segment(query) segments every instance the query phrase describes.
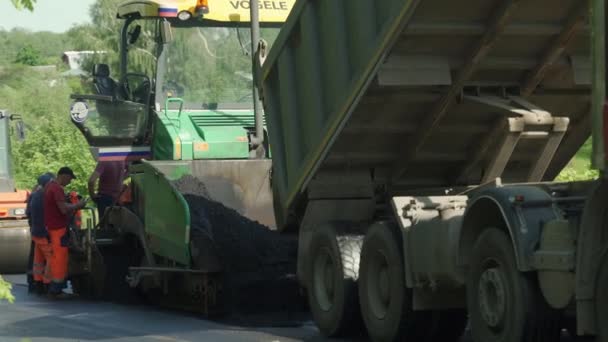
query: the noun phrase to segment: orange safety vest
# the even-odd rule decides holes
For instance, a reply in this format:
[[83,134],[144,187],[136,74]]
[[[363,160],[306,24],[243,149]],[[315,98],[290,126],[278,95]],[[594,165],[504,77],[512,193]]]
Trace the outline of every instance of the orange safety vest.
[[[74,215],[74,224],[79,230],[81,227],[81,210],[77,210]],[[70,203],[75,204],[79,202],[78,193],[74,192],[76,191],[71,191],[69,194]]]
[[130,184],[126,185],[126,189],[123,190],[119,198],[118,203],[118,204],[123,205],[127,204],[132,202],[132,183],[128,183]]

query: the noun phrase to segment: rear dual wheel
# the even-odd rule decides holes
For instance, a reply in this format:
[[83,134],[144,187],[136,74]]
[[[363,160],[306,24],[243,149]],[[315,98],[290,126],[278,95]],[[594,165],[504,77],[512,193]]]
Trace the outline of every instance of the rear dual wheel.
[[405,341],[407,337],[417,337],[412,330],[416,324],[411,307],[411,297],[406,288],[402,252],[393,227],[387,223],[376,223],[370,229],[366,235],[361,255],[361,274],[359,290],[359,296],[362,314],[368,333],[373,341]]
[[308,269],[308,282],[307,286],[309,306],[315,322],[322,333],[329,337],[351,335],[360,330],[360,324],[357,324],[360,319],[357,297],[357,283],[359,271],[359,263],[360,253],[363,237],[358,235],[337,235],[334,225],[326,225],[321,227],[315,232],[311,241]]
[[549,308],[541,294],[537,283],[534,277],[522,273],[518,270],[511,241],[505,232],[495,228],[488,228],[479,237],[473,249],[471,257],[471,266],[467,283],[467,299],[473,339],[477,342],[550,342],[559,341],[560,335],[559,312]]
[[363,319],[369,335],[373,341],[409,341],[422,342],[441,341],[446,342],[457,341],[463,333],[466,326],[467,319],[464,310],[424,311],[414,311],[412,304],[412,290],[407,288],[405,282],[405,271],[401,236],[396,227],[389,223],[380,222],[373,225],[368,232],[365,238],[361,255],[361,263],[359,287],[359,297]]

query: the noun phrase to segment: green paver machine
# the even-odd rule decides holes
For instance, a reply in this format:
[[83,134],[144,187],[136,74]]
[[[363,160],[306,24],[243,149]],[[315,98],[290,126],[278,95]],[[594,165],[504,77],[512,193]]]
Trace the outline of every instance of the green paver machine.
[[[85,137],[96,159],[136,161],[130,165],[131,199],[127,205],[116,205],[106,211],[93,235],[94,249],[102,252],[105,266],[88,270],[71,280],[78,290],[109,296],[127,285],[149,295],[154,288],[167,297],[180,293],[184,303],[207,312],[212,311],[222,284],[217,275],[223,272],[222,259],[213,253],[215,246],[200,231],[195,239],[198,223],[192,222],[199,213],[188,205],[183,193],[189,186],[178,188],[174,185],[185,177],[198,181],[206,197],[235,211],[243,217],[271,228],[275,228],[270,181],[270,151],[265,134],[263,116],[252,80],[252,42],[259,42],[259,33],[270,42],[278,33],[278,28],[290,12],[294,0],[266,1],[253,11],[247,1],[200,0],[196,1],[128,1],[118,6],[117,17],[124,21],[120,35],[119,75],[112,78],[108,64],[95,64],[93,72],[93,94],[74,94],[70,111],[72,120]],[[252,30],[248,28],[251,15],[257,16],[263,28]]]

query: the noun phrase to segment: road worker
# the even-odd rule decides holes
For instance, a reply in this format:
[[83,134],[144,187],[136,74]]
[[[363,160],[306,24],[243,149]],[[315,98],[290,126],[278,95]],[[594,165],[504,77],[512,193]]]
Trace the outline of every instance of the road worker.
[[[28,260],[27,273],[28,293],[36,292],[36,285],[33,279],[33,263],[35,248],[35,243],[32,239],[30,245],[30,250]],[[27,199],[26,204],[26,215],[28,218],[28,224],[30,228],[30,234],[32,229],[32,225],[28,207],[30,207],[31,195],[41,188],[36,182],[36,186],[31,190],[30,194]]]
[[50,266],[52,251],[48,233],[44,221],[44,212],[43,208],[44,196],[44,188],[55,176],[51,173],[46,173],[37,178],[37,186],[30,196],[26,209],[33,245],[32,276],[32,282],[31,291],[40,294],[45,293],[49,285],[51,279],[50,270]]
[[[99,218],[101,218],[105,212],[105,210],[113,205],[118,201],[123,189],[123,183],[127,172],[127,163],[124,161],[98,161],[97,166],[90,176],[88,182],[88,191],[91,198],[96,203],[98,210]],[[97,191],[95,191],[95,186],[98,180],[98,184]]]
[[68,256],[69,232],[67,228],[69,220],[74,212],[85,207],[87,201],[82,201],[72,204],[67,203],[64,188],[76,177],[73,172],[69,167],[63,167],[58,171],[56,179],[50,181],[45,188],[44,197],[44,221],[49,234],[52,248],[52,254],[50,266],[51,276],[51,280],[48,291],[50,298],[62,298],[69,296],[61,290],[66,287],[66,281],[68,266]]

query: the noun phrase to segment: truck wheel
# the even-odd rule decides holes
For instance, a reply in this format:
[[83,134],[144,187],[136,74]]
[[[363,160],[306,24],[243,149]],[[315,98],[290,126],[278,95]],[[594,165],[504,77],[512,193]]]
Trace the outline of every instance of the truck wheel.
[[495,228],[488,228],[479,237],[473,249],[471,257],[471,265],[467,285],[467,299],[473,339],[478,342],[495,341],[500,342],[523,341],[537,342],[548,341],[560,341],[560,316],[558,312],[550,309],[539,291],[534,277],[529,277],[518,271],[511,241],[505,232]]
[[347,235],[337,236],[334,227],[329,225],[323,227],[316,232],[312,239],[309,257],[308,294],[309,304],[314,320],[322,333],[328,337],[343,336],[353,332],[348,330],[355,326],[354,322],[360,317],[357,298],[357,281],[359,273],[359,260],[363,237],[358,235]]
[[361,264],[359,288],[359,296],[362,316],[370,338],[374,341],[425,341],[430,325],[430,312],[414,313],[412,309],[412,299],[411,290],[406,288],[405,279],[405,271],[400,236],[396,233],[396,229],[387,223],[375,223],[366,234],[361,254]]
[[608,342],[608,266],[608,254],[604,256],[604,257],[599,270],[595,287],[596,291],[596,324],[598,332],[598,342]]

